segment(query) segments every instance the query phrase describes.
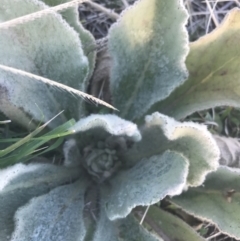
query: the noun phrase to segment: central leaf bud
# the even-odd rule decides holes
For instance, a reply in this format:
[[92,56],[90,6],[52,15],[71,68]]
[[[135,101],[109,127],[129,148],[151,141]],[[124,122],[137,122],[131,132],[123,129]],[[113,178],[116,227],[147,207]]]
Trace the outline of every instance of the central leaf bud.
[[118,151],[123,149],[126,145],[126,142],[124,138],[113,138],[109,137],[106,141],[99,141],[97,144],[93,145],[86,146],[83,150],[83,164],[85,168],[86,168],[89,174],[93,176],[93,179],[99,182],[101,182],[110,177],[117,171],[118,171],[122,164],[117,155]]

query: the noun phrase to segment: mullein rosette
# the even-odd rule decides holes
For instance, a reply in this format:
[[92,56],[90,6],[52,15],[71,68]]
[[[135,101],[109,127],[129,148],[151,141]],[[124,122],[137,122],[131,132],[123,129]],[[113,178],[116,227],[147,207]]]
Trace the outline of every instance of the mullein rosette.
[[[187,15],[182,2],[175,0],[140,0],[123,12],[117,23],[112,26],[109,33],[109,51],[112,61],[110,80],[110,86],[114,106],[120,110],[119,115],[109,114],[102,115],[96,114],[81,118],[70,130],[74,135],[67,140],[63,148],[65,160],[62,166],[34,163],[26,165],[18,164],[0,171],[0,221],[1,225],[0,240],[20,241],[49,241],[53,240],[66,241],[96,241],[139,240],[148,241],[163,240],[156,233],[150,232],[142,226],[131,212],[136,206],[148,206],[158,202],[167,196],[179,195],[190,187],[196,187],[203,183],[207,174],[218,168],[219,151],[215,141],[205,126],[189,122],[179,122],[158,112],[145,116],[150,107],[168,97],[173,90],[182,84],[187,77],[187,71],[184,63],[188,50],[188,39],[185,27]],[[85,91],[94,67],[95,53],[88,54],[86,43],[94,44],[94,39],[76,22],[76,10],[70,9],[61,14],[51,13],[38,19],[4,29],[0,29],[1,33],[0,44],[10,48],[0,49],[1,63],[19,69],[19,61],[6,56],[8,49],[11,56],[13,36],[19,36],[17,47],[25,62],[24,70],[36,75],[41,74],[45,77]],[[29,103],[28,99],[34,99],[40,109],[44,110],[44,118],[49,119],[62,108],[67,110],[63,121],[71,116],[77,118],[85,115],[84,102],[75,103],[71,94],[47,87],[32,77],[19,75],[0,68],[0,84],[5,93],[0,98],[0,109],[12,119],[15,119],[27,127],[30,117],[38,122],[42,118],[33,102]],[[1,21],[12,19],[14,14],[25,15],[27,11],[32,12],[52,6],[51,1],[24,0],[24,9],[18,11],[19,0],[6,0],[0,10]],[[39,24],[39,34],[44,33],[43,38],[36,39],[35,24]],[[33,57],[29,54],[33,50],[40,49],[41,53]],[[51,45],[52,35],[59,39]],[[15,97],[22,90],[21,98],[17,101]],[[10,82],[15,83],[19,89],[14,89]],[[4,7],[12,13],[8,17]],[[69,46],[72,53],[65,54]],[[25,45],[22,38],[26,40],[30,45]],[[144,123],[138,126],[134,123],[141,123],[144,118]],[[21,118],[16,117],[15,109]],[[60,123],[54,121],[53,127]],[[46,32],[47,27],[53,29]]]
[[[143,228],[130,213],[135,206],[147,206],[157,202],[168,195],[173,196],[178,195],[189,186],[199,186],[204,180],[206,174],[216,169],[219,157],[218,149],[211,135],[204,126],[193,123],[181,123],[157,112],[145,118],[145,124],[140,131],[134,123],[120,118],[115,115],[92,115],[82,119],[73,126],[71,130],[75,132],[76,138],[68,139],[64,146],[65,161],[64,166],[56,166],[48,164],[31,164],[27,165],[19,164],[1,171],[1,177],[4,181],[1,193],[2,218],[3,218],[1,237],[10,237],[13,232],[11,240],[21,240],[21,236],[26,240],[57,240],[83,240],[91,231],[95,234],[89,240],[135,240],[162,240]],[[13,216],[15,212],[15,228],[14,233]],[[126,229],[137,230],[130,233]],[[214,150],[209,151],[209,144]]]

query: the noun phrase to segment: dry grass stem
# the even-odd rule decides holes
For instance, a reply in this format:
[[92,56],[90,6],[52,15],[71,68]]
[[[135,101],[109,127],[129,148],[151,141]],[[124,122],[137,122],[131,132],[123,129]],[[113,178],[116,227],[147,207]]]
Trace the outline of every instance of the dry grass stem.
[[150,207],[150,205],[148,206],[147,207],[145,211],[139,224],[142,225],[147,214]]
[[123,4],[125,7],[126,9],[129,5],[130,4],[126,1],[128,0],[121,0]]
[[117,20],[119,17],[119,15],[112,10],[110,9],[108,9],[99,4],[95,2],[89,1],[85,2],[89,4],[89,5],[97,10],[102,12],[109,16],[111,18],[115,20]]
[[209,241],[212,239],[217,237],[223,233],[219,232],[214,234],[213,235],[208,237],[208,238],[205,239]]

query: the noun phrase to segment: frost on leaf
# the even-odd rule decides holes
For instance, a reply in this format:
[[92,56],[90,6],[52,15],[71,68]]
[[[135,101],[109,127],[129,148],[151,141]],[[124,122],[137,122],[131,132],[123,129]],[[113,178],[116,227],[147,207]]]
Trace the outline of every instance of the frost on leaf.
[[[94,38],[90,32],[83,27],[79,20],[78,5],[77,3],[75,7],[68,8],[68,9],[64,11],[59,12],[66,21],[67,21],[70,26],[74,28],[74,29],[78,34],[82,44],[83,49],[85,56],[87,56],[89,63],[89,69],[88,78],[90,78],[93,72],[95,66],[96,54],[95,47],[96,49],[96,43]],[[45,3],[50,6],[55,6],[61,4],[65,2],[69,2],[72,0],[41,0]]]
[[53,188],[57,186],[74,180],[81,175],[79,168],[72,168],[58,167],[53,165],[47,164],[32,164],[28,165],[18,164],[11,167],[1,170],[0,171],[1,182],[0,185],[0,227],[1,225],[0,234],[0,240],[8,241],[14,228],[14,215],[17,209],[25,204],[32,198],[46,193]]
[[[0,65],[6,66],[25,71],[69,86],[81,90],[85,91],[85,82],[89,70],[87,57],[83,53],[81,42],[78,34],[58,13],[52,12],[39,18],[25,22],[20,22],[4,27],[6,22],[15,18],[47,8],[45,4],[39,1],[33,0],[13,1],[15,0],[1,0],[0,13]],[[10,118],[26,126],[31,118],[38,121],[46,121],[50,119],[61,111],[65,109],[65,116],[70,117],[79,118],[79,113],[80,109],[79,102],[72,95],[53,87],[50,88],[33,78],[11,72],[10,70],[4,70],[0,67],[0,88],[1,92],[0,99],[0,109]],[[15,113],[16,109],[25,114],[25,118],[19,120],[19,113]],[[60,124],[63,120],[58,119],[50,123],[53,126]]]
[[148,112],[158,111],[179,120],[197,111],[225,105],[228,106],[240,107],[240,84],[239,86],[240,70],[239,66],[240,58],[240,46],[237,41],[240,37],[240,9],[233,9],[226,17],[222,24],[211,33],[190,44],[190,52],[187,58],[186,63],[189,73],[189,77],[187,81],[173,92],[167,99],[154,105]]
[[72,241],[74,240],[83,241],[86,233],[85,228],[83,215],[84,201],[84,193],[88,183],[84,181],[77,181],[76,183],[56,188],[49,193],[33,199],[26,205],[18,210],[15,216],[16,223],[16,227],[12,237],[11,241],[27,240],[36,241],[50,241],[54,240],[63,241]]
[[118,173],[111,182],[111,192],[106,200],[106,210],[108,217],[112,220],[125,217],[130,213],[133,208],[140,205],[143,206],[147,206],[155,203],[162,199],[168,195],[177,195],[181,193],[185,185],[188,172],[188,164],[186,158],[175,152],[167,151],[161,155],[152,156],[142,160],[130,169]]
[[178,122],[169,117],[157,112],[145,117],[145,124],[141,131],[142,137],[142,141],[138,143],[128,152],[123,154],[123,158],[128,165],[133,165],[144,157],[150,157],[162,153],[167,150],[172,150],[182,154],[188,159],[189,164],[188,185],[193,186],[201,185],[208,173],[217,169],[220,156],[220,153],[217,145],[211,134],[204,125],[202,125],[190,122]]
[[127,119],[133,120],[141,116],[148,110],[150,106],[156,102],[166,98],[169,94],[187,78],[187,71],[184,63],[188,50],[188,40],[185,26],[187,18],[187,14],[184,8],[182,0],[140,0],[134,5],[123,12],[118,22],[111,27],[109,34],[109,48],[113,63],[110,82],[113,95],[113,105],[120,110],[120,115]]
[[96,228],[93,239],[93,241],[119,241],[118,236],[117,228],[116,227],[116,223],[111,221],[107,216],[105,210],[105,208],[102,201],[100,204],[100,208],[99,217],[97,221]]
[[137,127],[137,125],[129,121],[123,119],[115,115],[110,114],[100,115],[96,114],[92,114],[92,115],[82,119],[75,124],[69,131],[73,131],[75,133],[82,132],[96,128],[97,129],[101,129],[108,133],[109,134],[116,136],[124,136],[128,139],[134,141],[140,141],[141,139],[141,135]]

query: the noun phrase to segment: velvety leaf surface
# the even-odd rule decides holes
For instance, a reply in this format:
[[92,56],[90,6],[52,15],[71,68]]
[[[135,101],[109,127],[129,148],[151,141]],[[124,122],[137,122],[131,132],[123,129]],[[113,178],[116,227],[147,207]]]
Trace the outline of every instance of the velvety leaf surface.
[[240,221],[240,185],[239,187],[240,179],[240,170],[238,169],[225,167],[221,166],[217,171],[212,173],[208,175],[206,180],[203,186],[196,188],[192,188],[187,191],[180,196],[176,197],[171,200],[182,208],[187,212],[202,219],[213,223],[217,225],[221,232],[225,233],[232,237],[235,237],[236,239],[240,239],[240,229],[239,225]]
[[73,184],[68,185],[56,188],[47,194],[33,199],[26,205],[18,210],[15,216],[16,223],[16,227],[11,239],[11,241],[27,240],[36,241],[52,241],[56,240],[61,241],[83,241],[85,236],[86,230],[85,230],[83,214],[84,202],[84,193],[87,186],[87,182],[81,180]]
[[71,138],[65,142],[63,146],[64,160],[64,165],[69,167],[70,166],[79,166],[81,158],[81,154],[80,153],[78,144],[75,139]]
[[118,22],[111,27],[109,34],[109,43],[110,55],[113,61],[112,71],[110,80],[113,99],[113,105],[120,110],[120,115],[125,118],[133,120],[146,112],[150,106],[156,102],[165,98],[188,77],[184,62],[188,51],[188,40],[185,26],[187,18],[187,14],[182,2],[177,0],[140,0],[133,6],[124,11]]
[[136,124],[133,123],[129,121],[123,119],[115,115],[109,114],[101,115],[97,114],[93,114],[85,118],[83,118],[79,121],[72,127],[68,131],[73,131],[73,133],[82,132],[96,128],[97,129],[101,129],[108,133],[112,135],[120,136],[124,136],[130,140],[135,141],[140,141],[141,139],[141,135],[136,125]]
[[196,111],[224,105],[239,107],[240,99],[240,87],[239,83],[240,73],[239,65],[240,59],[240,47],[238,43],[240,36],[240,10],[234,9],[227,16],[225,20],[216,30],[209,34],[190,44],[190,53],[187,59],[186,64],[189,71],[189,78],[182,86],[178,88],[165,100],[153,106],[148,113],[151,113],[156,110],[160,112],[178,119],[183,118]]
[[193,186],[201,185],[208,173],[217,169],[220,156],[220,153],[217,145],[214,139],[206,127],[206,126],[190,122],[185,122],[181,123],[174,120],[174,119],[156,112],[149,116],[146,116],[144,125],[141,131],[142,137],[142,141],[136,144],[130,151],[123,153],[122,158],[128,165],[132,165],[140,160],[144,157],[146,158],[162,153],[166,150],[172,150],[183,154],[188,160],[189,164],[188,185]]
[[195,230],[188,225],[182,220],[176,216],[173,215],[155,206],[151,206],[147,213],[147,215],[144,220],[144,224],[145,224],[153,231],[161,236],[164,240],[165,241],[170,241],[174,240],[181,241],[204,241],[204,240],[200,235],[195,232]]
[[53,188],[59,185],[64,184],[67,182],[72,181],[79,177],[81,173],[79,169],[75,167],[71,169],[70,168],[60,167],[48,164],[32,164],[28,165],[18,164],[11,167],[1,170],[0,171],[1,182],[0,183],[0,227],[1,225],[0,234],[0,240],[9,241],[14,227],[14,220],[13,218],[15,213],[18,208],[24,205],[32,198],[36,196],[44,194],[48,192]]
[[[60,13],[65,20],[67,21],[70,26],[74,28],[74,29],[79,35],[79,37],[81,41],[84,53],[87,57],[89,62],[89,71],[88,78],[90,78],[93,72],[95,65],[96,56],[96,52],[95,47],[96,49],[96,43],[94,38],[92,34],[87,30],[83,27],[79,20],[78,9],[78,4],[76,4],[76,7],[73,7],[61,12]],[[45,3],[50,6],[54,6],[67,2],[71,1],[69,0],[41,0]]]
[[152,234],[147,231],[143,226],[139,225],[136,219],[131,215],[128,216],[128,217],[119,221],[118,220],[119,230],[119,235],[121,239],[119,240],[128,241],[163,241],[163,239]]
[[100,205],[100,213],[99,218],[97,222],[96,228],[93,239],[90,241],[103,241],[101,240],[108,241],[120,241],[118,237],[118,230],[115,222],[112,221],[108,219],[108,218],[105,211],[105,207],[103,204],[103,200]]
[[166,151],[164,154],[153,156],[143,159],[132,168],[121,172],[111,180],[111,191],[106,200],[106,210],[108,217],[112,220],[125,217],[130,213],[133,208],[140,205],[147,206],[157,202],[162,199],[167,195],[176,195],[181,193],[185,185],[188,172],[188,162],[182,155],[172,151]]
[[[19,69],[65,84],[74,88],[84,90],[85,84],[89,69],[87,57],[84,55],[78,33],[68,25],[61,15],[53,12],[40,18],[23,23],[16,24],[5,28],[1,27],[1,23],[48,7],[38,0],[25,0],[21,1],[7,0],[2,0],[0,8],[0,64]],[[49,87],[33,78],[29,78],[0,69],[0,108],[8,117],[26,126],[32,117],[36,120],[45,121],[51,118],[65,108],[65,115],[79,119],[79,102],[72,95],[53,87]],[[52,126],[57,125],[63,121],[57,119],[51,123]],[[21,119],[18,112],[25,114],[25,119]]]

